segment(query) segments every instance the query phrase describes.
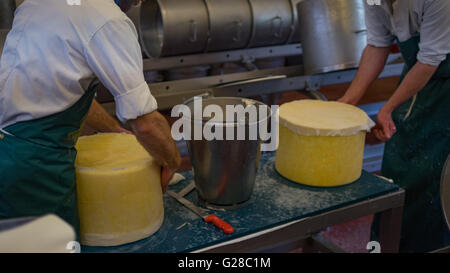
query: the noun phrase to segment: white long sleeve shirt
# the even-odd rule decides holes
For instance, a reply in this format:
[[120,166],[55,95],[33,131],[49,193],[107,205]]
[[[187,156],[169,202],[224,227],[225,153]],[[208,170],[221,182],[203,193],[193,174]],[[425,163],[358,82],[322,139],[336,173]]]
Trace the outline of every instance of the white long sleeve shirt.
[[144,79],[142,57],[136,29],[132,22],[112,0],[80,0],[80,5],[68,5],[78,1],[55,0],[26,0],[16,11],[13,27],[8,35],[0,62],[0,129],[18,122],[36,119],[64,111],[76,103],[84,94],[91,80],[96,76],[115,97],[117,117],[123,122],[157,110],[157,104]]
[[381,0],[381,5],[370,5],[365,1],[366,24],[368,29],[368,44],[379,47],[389,47],[394,41],[396,35],[401,43],[416,35],[420,35],[420,42],[419,46],[420,50],[417,57],[418,61],[422,63],[437,66],[443,61],[450,52],[450,0]]

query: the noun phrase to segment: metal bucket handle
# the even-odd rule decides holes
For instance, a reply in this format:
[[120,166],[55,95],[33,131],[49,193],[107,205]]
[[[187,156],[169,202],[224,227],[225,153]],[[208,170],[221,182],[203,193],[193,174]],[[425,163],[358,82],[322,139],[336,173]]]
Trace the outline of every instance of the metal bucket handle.
[[184,102],[183,104],[186,105],[190,104],[196,97],[202,97],[202,99],[212,98],[216,97],[210,92],[204,92],[206,93],[202,93],[198,95],[196,95],[192,97],[185,101]]

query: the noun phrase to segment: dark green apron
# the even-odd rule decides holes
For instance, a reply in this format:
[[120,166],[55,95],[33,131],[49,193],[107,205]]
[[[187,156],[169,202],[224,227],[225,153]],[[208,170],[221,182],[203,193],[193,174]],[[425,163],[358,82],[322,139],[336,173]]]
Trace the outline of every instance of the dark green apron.
[[56,214],[73,226],[79,235],[79,222],[77,210],[74,163],[76,155],[76,151],[74,147],[95,94],[96,85],[92,84],[89,89],[78,102],[65,111],[46,117],[34,120],[17,123],[2,129],[11,134],[0,134],[0,219],[30,216],[38,216],[49,213]]
[[[381,172],[383,176],[393,179],[396,184],[405,189],[406,195],[400,244],[400,252],[429,252],[450,244],[450,234],[443,215],[440,199],[440,180],[443,166],[447,157],[450,153],[450,53],[428,83],[415,97],[410,99],[399,107],[391,114],[397,129],[396,134],[386,143]],[[416,56],[419,51],[419,45],[420,37],[416,36],[398,45],[405,60],[405,66],[401,79],[402,81],[408,72],[417,62]],[[372,227],[374,239],[379,229],[379,217],[377,216]]]

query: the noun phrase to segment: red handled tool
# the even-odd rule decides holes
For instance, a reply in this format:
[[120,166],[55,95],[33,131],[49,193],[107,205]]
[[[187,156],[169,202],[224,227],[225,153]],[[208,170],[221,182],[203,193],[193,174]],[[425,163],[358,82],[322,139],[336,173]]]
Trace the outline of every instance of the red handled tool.
[[204,220],[208,223],[212,222],[215,226],[223,230],[225,234],[232,234],[234,231],[233,227],[229,224],[221,219],[215,215],[213,214],[211,214],[205,217],[201,216]]
[[179,202],[191,210],[204,219],[204,221],[208,223],[213,223],[217,227],[221,229],[226,234],[231,234],[235,231],[232,226],[215,215],[214,214],[210,214],[205,210],[201,208],[196,206],[188,200],[183,197],[184,195],[188,193],[190,188],[191,190],[196,186],[192,183],[183,190],[178,194],[173,191],[167,191],[168,194],[174,198]]

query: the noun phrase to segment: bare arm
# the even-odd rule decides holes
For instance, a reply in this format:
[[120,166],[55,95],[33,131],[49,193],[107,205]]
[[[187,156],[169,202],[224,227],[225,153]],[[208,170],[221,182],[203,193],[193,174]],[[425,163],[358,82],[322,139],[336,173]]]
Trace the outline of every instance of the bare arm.
[[133,132],[136,136],[138,140],[143,146],[158,162],[163,167],[161,171],[161,183],[163,192],[165,192],[171,178],[181,164],[181,158],[175,143],[172,138],[170,126],[166,119],[157,111],[150,112],[151,113],[141,116],[136,119],[127,121],[131,126]]
[[159,162],[161,166],[166,167],[175,172],[179,167],[181,163],[181,158],[171,134],[171,130],[168,122],[157,110],[136,119],[128,121],[131,126],[133,132],[139,141],[148,152]]
[[[158,162],[162,166],[161,177],[161,184],[164,193],[171,178],[181,164],[181,158],[175,143],[172,139],[170,127],[166,119],[158,112],[155,111],[137,118],[137,119],[128,121],[132,129],[138,140],[143,146]],[[106,111],[100,104],[94,100],[89,111],[86,123],[87,126],[96,131],[103,132],[133,133],[121,127],[120,123],[110,115]]]
[[126,133],[130,133],[129,131],[121,127],[120,123],[109,114],[98,102],[94,99],[89,110],[86,120],[86,126],[95,131],[100,132],[107,132]]
[[420,63],[421,62],[417,62],[405,77],[404,79],[398,88],[388,101],[384,107],[387,110],[391,112],[399,106],[410,98],[418,93],[428,82],[436,71],[438,67]]
[[374,133],[378,139],[385,141],[389,140],[395,132],[396,129],[391,117],[393,111],[399,106],[410,98],[418,93],[428,82],[437,69],[438,67],[417,62],[409,72],[395,92],[387,102],[381,109],[377,117],[377,126],[374,130]]
[[338,101],[354,105],[356,105],[363,96],[368,88],[377,78],[383,70],[388,56],[389,56],[390,50],[388,47],[376,47],[369,45],[365,48],[362,56],[360,65],[356,75],[345,95]]

